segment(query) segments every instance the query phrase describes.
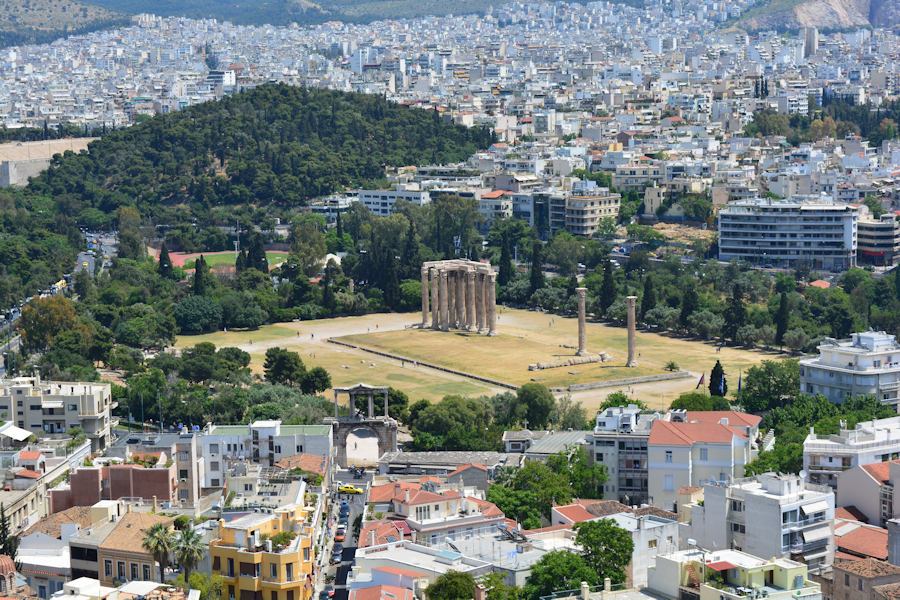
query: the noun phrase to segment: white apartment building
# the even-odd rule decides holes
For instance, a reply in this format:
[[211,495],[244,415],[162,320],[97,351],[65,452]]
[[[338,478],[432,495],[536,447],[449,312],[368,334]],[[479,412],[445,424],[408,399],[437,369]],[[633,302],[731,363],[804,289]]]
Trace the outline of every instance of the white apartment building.
[[833,488],[837,487],[838,477],[842,472],[858,466],[884,462],[900,458],[900,416],[857,423],[854,428],[848,429],[844,421],[839,432],[831,435],[817,435],[812,428],[803,445],[803,468],[807,475],[807,480],[813,483],[827,485]]
[[685,421],[656,420],[652,425],[649,437],[647,458],[649,503],[677,513],[676,501],[678,490],[687,486],[700,486],[710,482],[727,482],[744,477],[744,468],[757,454],[756,440],[760,418],[756,416],[732,411],[726,412],[689,412]]
[[385,216],[393,214],[395,204],[399,201],[405,201],[417,206],[422,206],[431,202],[429,192],[420,190],[406,189],[395,189],[391,190],[358,190],[358,201],[365,205],[374,215]]
[[837,497],[840,506],[851,506],[864,515],[870,524],[886,527],[889,520],[900,517],[900,494],[895,494],[894,490],[900,485],[900,460],[892,460],[888,462],[871,463],[854,467],[838,474]]
[[689,513],[688,536],[704,548],[731,548],[759,556],[788,558],[806,563],[811,569],[831,565],[834,557],[834,538],[832,525],[834,517],[835,495],[829,487],[806,483],[798,475],[767,473],[755,477],[735,480],[729,483],[709,483],[703,486],[703,499],[687,506]]
[[883,214],[880,219],[861,219],[858,224],[858,257],[860,262],[869,263],[879,266],[893,266],[900,258],[900,221],[894,213]]
[[116,405],[111,398],[111,385],[107,383],[67,382],[42,381],[39,375],[0,380],[0,412],[5,413],[7,419],[14,422],[18,427],[32,433],[37,437],[62,436],[74,427],[80,427],[91,441],[91,452],[103,451],[110,444],[111,417],[110,412]]
[[900,400],[900,347],[895,336],[882,332],[869,331],[853,334],[850,340],[836,340],[828,338],[818,346],[819,356],[800,360],[800,378],[801,392],[809,394],[821,394],[833,402],[839,403],[852,396],[873,395],[883,403],[896,406]]
[[604,465],[607,471],[608,478],[604,486],[604,497],[617,500],[627,505],[635,505],[647,503],[649,499],[647,462],[648,442],[652,423],[662,416],[658,413],[641,413],[641,409],[635,405],[624,407],[611,407],[598,413],[595,420],[595,429],[586,437],[593,461]]
[[303,453],[325,456],[330,456],[332,451],[332,428],[328,425],[282,425],[279,420],[257,421],[247,425],[218,426],[209,424],[200,438],[201,452],[207,468],[203,474],[203,487],[222,487],[230,464],[246,461],[272,467],[281,458]]
[[804,265],[814,269],[842,271],[856,265],[858,207],[832,203],[821,199],[809,200],[798,199],[778,200],[756,198],[731,202],[719,211],[719,259],[724,261],[741,260],[756,264],[788,268]]

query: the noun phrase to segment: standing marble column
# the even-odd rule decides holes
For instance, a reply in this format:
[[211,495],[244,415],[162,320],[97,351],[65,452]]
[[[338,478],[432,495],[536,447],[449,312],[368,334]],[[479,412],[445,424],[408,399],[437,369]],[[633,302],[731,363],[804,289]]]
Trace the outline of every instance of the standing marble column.
[[626,296],[627,310],[627,327],[628,355],[626,367],[636,367],[635,354],[636,321],[635,310],[637,296]]
[[422,320],[421,327],[424,328],[428,327],[428,323],[430,310],[429,301],[429,269],[426,267],[421,267],[421,300]]
[[384,415],[385,419],[389,418],[389,390],[386,389],[384,393]]
[[442,331],[447,331],[449,328],[449,311],[448,288],[449,284],[448,279],[448,272],[442,269],[440,272],[439,295],[440,307],[440,327]]
[[488,313],[488,335],[491,336],[496,335],[496,273],[492,271],[493,272],[488,273],[486,278],[487,294],[486,300]]
[[476,275],[474,270],[471,269],[466,272],[466,278],[467,282],[466,287],[467,296],[466,301],[466,328],[469,332],[475,329],[475,323],[476,319],[475,314],[475,281]]
[[437,269],[433,269],[430,283],[431,289],[430,296],[431,300],[432,320],[431,327],[436,330],[440,328],[440,313],[439,294],[438,290],[439,286],[440,274]]
[[476,281],[475,299],[476,321],[477,330],[480,334],[484,330],[485,324],[485,276],[483,273],[477,272],[475,281]]
[[465,288],[466,282],[464,272],[460,271],[457,271],[457,287],[456,291],[457,295],[456,309],[457,313],[457,326],[460,330],[465,328],[465,301],[466,297]]
[[[336,420],[339,417],[338,410],[338,393],[339,392],[335,391],[333,392],[334,396],[334,416]],[[352,417],[353,413],[352,407],[351,408],[350,414]]]
[[448,327],[452,329],[456,327],[456,302],[457,298],[456,291],[456,272],[451,270],[452,271],[448,271]]
[[368,418],[370,419],[374,418],[374,393],[369,391],[368,398]]
[[575,290],[577,295],[578,305],[578,345],[577,356],[584,356],[586,352],[586,288],[580,287]]

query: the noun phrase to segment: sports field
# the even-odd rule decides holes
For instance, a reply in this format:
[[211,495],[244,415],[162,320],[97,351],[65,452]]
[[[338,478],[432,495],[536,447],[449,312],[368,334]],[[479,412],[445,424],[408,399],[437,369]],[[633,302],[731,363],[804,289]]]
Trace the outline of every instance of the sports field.
[[[234,251],[226,251],[222,252],[200,253],[170,253],[170,258],[174,266],[181,267],[188,269],[193,269],[196,259],[202,254],[207,264],[212,268],[223,266],[234,266],[237,255]],[[273,251],[269,251],[265,253],[270,267],[282,262],[288,257],[289,252]]]

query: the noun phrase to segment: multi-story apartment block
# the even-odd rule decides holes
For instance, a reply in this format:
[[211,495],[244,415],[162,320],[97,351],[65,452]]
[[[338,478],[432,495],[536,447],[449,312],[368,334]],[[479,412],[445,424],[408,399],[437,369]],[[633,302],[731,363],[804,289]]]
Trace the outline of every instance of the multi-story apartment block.
[[305,507],[289,504],[275,509],[271,514],[251,513],[231,521],[220,520],[217,537],[210,544],[212,572],[222,577],[224,585],[223,600],[250,600],[256,598],[267,600],[310,600],[313,590],[313,530],[306,522],[307,514]]
[[606,188],[599,188],[596,194],[581,196],[571,196],[566,199],[565,222],[566,230],[574,235],[590,237],[599,230],[602,220],[606,218],[617,219],[620,206],[621,198],[619,194],[612,193]]
[[684,420],[657,420],[652,424],[647,447],[648,483],[649,503],[677,512],[676,499],[678,490],[686,486],[699,486],[709,482],[725,482],[744,477],[744,468],[757,454],[756,440],[760,418],[756,416],[732,411],[724,412],[689,412]]
[[257,421],[247,425],[222,426],[210,425],[206,428],[200,438],[201,454],[205,462],[205,471],[202,475],[203,487],[223,487],[228,466],[234,462],[248,461],[266,466],[274,466],[275,462],[285,457],[300,454],[312,454],[330,457],[332,449],[332,431],[329,425],[282,425],[280,421],[274,421]]
[[59,434],[63,435],[76,427],[81,428],[91,441],[91,452],[103,451],[110,444],[111,417],[110,412],[116,405],[111,398],[111,385],[107,383],[65,382],[42,381],[39,375],[0,380],[0,411],[4,411],[9,420],[14,422],[21,428],[41,437]]
[[834,536],[832,528],[835,504],[834,492],[830,488],[807,483],[798,476],[768,473],[755,477],[720,483],[709,483],[703,486],[703,499],[686,506],[689,516],[688,535],[704,548],[732,548],[760,556],[778,556],[804,562],[812,569],[831,565],[834,557]]
[[880,219],[861,219],[858,223],[858,262],[880,266],[892,266],[900,260],[900,221],[894,213],[883,214]]
[[808,201],[795,199],[787,201],[755,198],[730,203],[719,211],[719,258],[724,261],[741,260],[756,264],[790,268],[804,265],[816,269],[842,271],[856,265],[858,207],[829,203],[822,200]]
[[595,420],[595,428],[587,437],[593,460],[604,465],[607,471],[608,478],[604,486],[604,497],[617,500],[627,505],[643,504],[648,502],[647,446],[652,424],[656,419],[661,418],[658,413],[643,413],[635,404],[624,407],[611,407],[598,413]]
[[639,191],[646,187],[651,186],[658,185],[664,181],[664,169],[660,163],[650,161],[646,159],[640,160],[624,165],[616,166],[612,181],[613,187],[619,190],[635,190]]
[[417,190],[396,189],[392,190],[359,190],[358,195],[358,201],[365,205],[374,215],[385,216],[392,214],[394,209],[395,204],[399,201],[404,201],[417,206],[422,206],[431,202],[430,196],[427,191]]
[[829,435],[817,435],[812,428],[803,445],[803,468],[807,475],[808,481],[836,488],[839,474],[857,466],[890,461],[900,458],[900,417],[889,418],[858,423],[852,428],[846,428],[846,422],[842,422],[838,433]]
[[801,392],[809,394],[821,394],[833,402],[839,403],[853,396],[872,395],[883,403],[896,406],[900,400],[900,347],[895,336],[882,332],[869,331],[853,334],[850,340],[825,339],[818,347],[819,356],[800,360],[800,378]]

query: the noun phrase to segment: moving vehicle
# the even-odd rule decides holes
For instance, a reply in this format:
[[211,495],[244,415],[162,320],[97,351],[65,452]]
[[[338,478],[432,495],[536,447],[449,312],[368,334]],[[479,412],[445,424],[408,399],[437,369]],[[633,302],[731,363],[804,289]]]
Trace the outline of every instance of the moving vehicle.
[[344,542],[345,540],[345,536],[346,530],[343,528],[339,528],[336,532],[334,537],[334,541],[337,542]]
[[350,484],[344,484],[339,487],[338,490],[339,493],[348,494],[354,494],[354,495],[363,493],[363,489]]

